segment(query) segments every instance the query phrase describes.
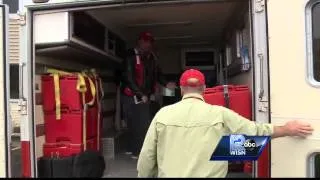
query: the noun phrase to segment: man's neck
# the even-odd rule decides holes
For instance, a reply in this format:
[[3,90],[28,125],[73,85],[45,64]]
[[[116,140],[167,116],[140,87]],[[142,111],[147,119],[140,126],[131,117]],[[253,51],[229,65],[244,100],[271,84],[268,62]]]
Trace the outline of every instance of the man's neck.
[[183,94],[183,98],[181,99],[186,99],[193,98],[200,99],[204,101],[203,95],[198,93],[185,93],[187,94]]

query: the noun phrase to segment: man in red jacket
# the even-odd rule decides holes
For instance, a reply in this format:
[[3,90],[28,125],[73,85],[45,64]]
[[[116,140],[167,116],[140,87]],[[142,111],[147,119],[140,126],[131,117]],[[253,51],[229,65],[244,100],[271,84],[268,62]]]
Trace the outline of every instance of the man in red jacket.
[[135,159],[138,155],[142,146],[144,137],[152,119],[151,108],[152,103],[150,103],[154,96],[155,90],[158,83],[168,88],[173,89],[176,87],[175,83],[166,81],[156,61],[156,57],[153,52],[153,47],[154,39],[151,33],[147,32],[142,32],[139,37],[138,42],[136,47],[128,51],[127,57],[124,62],[124,66],[121,86],[123,110],[123,114],[128,126],[129,142],[127,151],[132,153]]

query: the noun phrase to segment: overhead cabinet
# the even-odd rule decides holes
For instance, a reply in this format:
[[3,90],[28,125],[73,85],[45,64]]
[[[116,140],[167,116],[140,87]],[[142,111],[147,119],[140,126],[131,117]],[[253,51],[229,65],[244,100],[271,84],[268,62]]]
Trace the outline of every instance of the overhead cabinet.
[[125,45],[125,41],[115,34],[102,24],[85,12],[57,12],[59,13],[41,14],[35,15],[34,19],[35,23],[34,24],[35,35],[36,54],[41,55],[62,58],[66,58],[74,60],[99,61],[99,63],[107,62],[108,61],[121,62],[126,49]]

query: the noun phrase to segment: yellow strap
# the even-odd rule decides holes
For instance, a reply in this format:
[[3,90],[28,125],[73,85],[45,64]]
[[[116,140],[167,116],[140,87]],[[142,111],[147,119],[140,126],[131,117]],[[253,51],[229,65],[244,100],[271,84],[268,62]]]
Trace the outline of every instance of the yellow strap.
[[[96,95],[96,91],[95,86],[93,82],[89,76],[84,72],[80,73],[82,74],[78,73],[79,81],[78,85],[82,85],[80,86],[78,86],[79,91],[82,92],[82,100],[84,108],[83,115],[83,138],[84,152],[87,148],[87,136],[86,132],[87,128],[87,118],[86,116],[88,108],[87,105],[93,105],[95,101]],[[92,99],[91,101],[87,103],[85,99],[85,93],[87,89],[86,90],[85,77],[87,77],[89,81],[91,93],[92,93]],[[83,89],[80,88],[83,87]],[[85,88],[85,92],[84,90]]]
[[96,94],[96,90],[95,85],[90,77],[88,77],[91,91],[92,95],[92,100],[89,102],[88,103],[89,105],[93,105],[95,102]]
[[96,94],[96,90],[95,85],[92,80],[86,73],[87,72],[83,71],[82,74],[83,77],[87,77],[89,81],[91,93],[92,95],[92,99],[87,103],[85,103],[91,106],[95,103]]
[[[76,89],[80,92],[83,93],[87,91],[86,84],[84,76],[80,73],[78,73],[78,80]],[[82,102],[85,103],[85,101]]]
[[[59,120],[61,119],[61,108],[60,91],[60,80],[59,76],[62,75],[73,75],[73,73],[62,71],[54,69],[48,69],[47,72],[52,74],[50,75],[53,76],[54,80],[55,97],[56,107],[56,119]],[[78,80],[76,89],[83,94],[87,91],[86,84],[84,76],[80,73],[78,73]],[[85,100],[83,100],[83,105],[85,102]]]
[[[83,134],[82,132],[83,136],[83,141],[84,151],[86,151],[87,146],[86,135],[87,137],[86,132],[87,119],[86,117],[87,111],[87,107],[88,106],[84,105],[83,116]],[[84,103],[85,101],[85,92],[82,92],[82,99]]]
[[59,74],[53,74],[54,82],[55,97],[56,111],[56,119],[59,120],[61,119],[61,109],[60,94],[60,89]]
[[51,75],[53,76],[54,80],[55,97],[56,111],[56,119],[59,120],[61,119],[61,109],[60,92],[60,83],[59,78],[60,80],[59,76],[60,74],[63,75],[69,75],[72,73],[67,72],[54,69],[48,69],[47,72],[52,74]]

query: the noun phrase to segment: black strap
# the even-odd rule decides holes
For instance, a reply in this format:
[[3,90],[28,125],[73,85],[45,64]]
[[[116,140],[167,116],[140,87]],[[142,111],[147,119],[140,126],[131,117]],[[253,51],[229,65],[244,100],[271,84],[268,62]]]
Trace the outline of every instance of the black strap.
[[229,108],[230,106],[230,100],[228,88],[228,85],[224,85],[224,99],[226,108]]

